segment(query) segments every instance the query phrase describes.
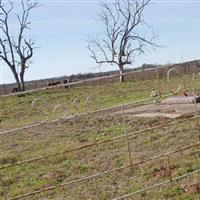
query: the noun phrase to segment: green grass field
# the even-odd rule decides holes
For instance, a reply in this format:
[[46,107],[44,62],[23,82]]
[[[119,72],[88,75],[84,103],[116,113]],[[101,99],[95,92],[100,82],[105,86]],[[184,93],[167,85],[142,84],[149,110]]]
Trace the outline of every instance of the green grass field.
[[[68,89],[60,88],[56,88],[24,95],[12,96],[10,97],[0,98],[0,106],[1,110],[0,115],[0,130],[5,130],[10,128],[14,128],[46,120],[54,119],[64,114],[64,110],[60,109],[53,113],[53,108],[58,104],[63,104],[66,106],[68,114],[77,113],[72,103],[75,98],[79,101],[78,108],[79,113],[87,111],[88,107],[85,100],[89,95],[90,99],[90,106],[92,111],[100,109],[132,102],[139,101],[145,98],[149,98],[151,91],[158,89],[157,81],[153,80],[148,80],[146,81],[141,81],[133,82],[133,81],[121,83],[113,83],[101,85],[95,85],[75,86]],[[191,90],[192,88],[196,88],[200,86],[198,81],[192,80],[191,77],[185,77],[186,83],[186,89]],[[183,77],[171,79],[169,86],[173,91],[177,90],[178,86],[183,83]],[[162,79],[159,83],[159,88],[162,94],[166,94],[170,92],[167,86],[167,79]],[[35,103],[35,107],[31,106],[32,101],[37,98],[41,98],[43,100],[40,100]]]
[[[52,111],[56,104],[65,104],[69,115],[77,113],[72,104],[73,98],[79,99],[78,113],[86,112],[88,108],[85,102],[87,96],[91,96],[91,110],[95,110],[133,102],[148,98],[151,92],[157,89],[156,81],[142,81],[138,82],[113,83],[102,85],[77,86],[69,89],[52,89],[22,96],[16,96],[0,98],[1,114],[0,130],[2,131],[34,123],[39,122],[48,118],[48,120],[55,119],[63,114],[62,109],[52,113]],[[126,138],[122,138],[118,140],[90,147],[75,151],[54,156],[27,164],[16,166],[1,170],[5,192],[8,196],[8,199],[16,197],[20,195],[54,186],[91,175],[127,165],[129,165],[129,161]],[[1,141],[1,145],[0,166],[4,166],[21,161],[62,151],[88,144],[105,140],[120,136],[124,134],[124,130],[121,114],[107,113],[97,114],[87,114],[67,121],[61,120],[55,123],[46,124],[33,128],[14,132],[7,135],[0,135]],[[100,176],[95,179],[91,179],[32,196],[22,199],[38,199],[42,200],[53,199],[78,199],[103,199],[113,199],[124,194],[138,190],[169,179],[169,174],[167,166],[167,156],[162,158],[144,163],[131,169],[126,169]],[[196,120],[190,120],[186,122],[136,135],[130,136],[130,143],[131,155],[134,163],[171,151],[187,146],[198,143],[199,132],[196,128]],[[128,199],[140,199],[144,200],[155,199],[175,199],[180,200],[187,199],[196,200],[200,199],[199,190],[191,189],[192,186],[200,184],[200,174],[196,174],[188,178],[162,186],[146,192],[127,198]],[[198,146],[188,150],[173,154],[170,158],[170,166],[172,170],[172,177],[180,176],[200,168],[200,150]],[[156,126],[161,126],[174,121],[173,119],[161,118],[135,118],[127,114],[125,117],[125,123],[128,133],[134,133],[138,131]],[[186,80],[188,89],[200,87],[199,81],[194,81],[187,77]],[[182,77],[177,78],[173,78],[169,86],[175,90],[182,81]],[[163,95],[169,92],[166,88],[166,80],[160,80],[160,89]],[[31,104],[34,99],[40,97],[43,101],[37,101],[37,107],[32,109]],[[0,199],[3,199],[3,191],[1,186],[0,191]]]

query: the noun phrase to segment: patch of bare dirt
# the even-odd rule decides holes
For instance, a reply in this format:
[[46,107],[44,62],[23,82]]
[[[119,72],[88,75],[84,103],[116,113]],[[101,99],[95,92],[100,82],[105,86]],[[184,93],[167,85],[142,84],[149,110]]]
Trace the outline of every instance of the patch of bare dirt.
[[53,172],[51,172],[40,175],[40,178],[45,179],[53,179],[57,180],[61,178],[61,176],[59,172],[57,171]]
[[[126,108],[124,109],[124,113],[130,115],[134,117],[158,117],[177,118],[186,115],[195,113],[195,104],[190,103],[174,104],[164,104],[160,103],[162,104],[156,104],[144,105],[131,108]],[[197,108],[200,113],[200,104],[197,104]],[[119,113],[122,111],[118,111],[114,113]]]
[[156,168],[154,169],[153,176],[156,177],[169,177],[170,175],[170,174],[169,170],[165,167],[161,167],[160,169]]
[[200,183],[196,183],[194,184],[195,183],[187,185],[185,191],[186,189],[186,192],[190,194],[195,193],[200,194]]
[[152,112],[150,113],[143,113],[134,115],[134,117],[161,117],[172,118],[172,119],[176,118],[181,117],[181,114],[175,113],[162,113],[156,112]]

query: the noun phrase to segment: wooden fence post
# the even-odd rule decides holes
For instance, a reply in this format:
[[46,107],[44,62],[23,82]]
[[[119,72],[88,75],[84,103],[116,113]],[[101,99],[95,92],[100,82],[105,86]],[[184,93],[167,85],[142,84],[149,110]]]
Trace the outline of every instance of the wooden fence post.
[[133,82],[134,78],[134,72],[132,72],[132,76],[131,77]]

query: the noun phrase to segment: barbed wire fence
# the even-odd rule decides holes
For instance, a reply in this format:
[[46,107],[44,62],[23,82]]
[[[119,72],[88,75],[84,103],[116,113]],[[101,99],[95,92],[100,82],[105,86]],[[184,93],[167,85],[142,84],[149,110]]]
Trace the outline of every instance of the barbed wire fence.
[[[200,143],[193,145],[176,150],[175,151],[167,152],[163,154],[152,157],[146,160],[141,161],[136,163],[130,163],[129,165],[102,172],[102,173],[95,174],[87,177],[82,178],[57,185],[48,187],[44,189],[39,190],[21,195],[13,198],[9,198],[9,200],[14,200],[21,199],[27,197],[34,196],[34,195],[48,191],[54,190],[62,187],[70,185],[75,183],[82,182],[86,180],[91,179],[96,180],[98,177],[112,173],[116,171],[120,171],[126,169],[130,169],[130,170],[135,166],[137,166],[153,160],[157,160],[163,157],[167,157],[168,160],[169,158],[169,156],[176,153],[185,151],[195,147],[199,147],[200,145]],[[194,173],[199,173],[200,171],[200,167],[199,169],[192,171],[194,172],[187,173],[181,176],[177,177],[172,177],[171,173],[170,173],[169,180],[163,182],[152,186],[147,188],[144,188],[129,194],[127,194],[117,198],[115,199],[123,199],[126,197],[131,196],[135,194],[149,190],[167,183],[175,181],[179,179],[184,178],[193,174]],[[5,191],[6,191],[3,185],[2,183],[2,185],[4,193],[4,199],[8,199],[6,194]],[[168,167],[169,173],[171,169],[171,168],[169,163]],[[98,191],[95,192],[98,194]]]
[[[26,160],[12,164],[3,166],[0,167],[0,170],[6,169],[24,164],[26,164],[48,158],[48,157],[55,156],[66,153],[76,151],[94,146],[105,143],[118,140],[122,138],[126,138],[127,150],[127,154],[129,158],[129,165],[102,172],[103,173],[95,174],[90,176],[75,180],[66,182],[59,185],[48,187],[44,189],[32,192],[25,194],[12,198],[8,198],[5,187],[3,181],[2,174],[1,177],[3,195],[5,200],[13,200],[20,199],[38,194],[44,192],[52,190],[69,185],[91,179],[94,181],[95,191],[97,200],[99,198],[98,185],[96,179],[99,177],[115,171],[126,169],[132,169],[133,166],[139,165],[148,162],[152,160],[156,160],[162,157],[167,157],[168,163],[168,168],[170,176],[169,175],[169,180],[163,182],[158,184],[153,185],[149,187],[141,189],[125,195],[115,198],[116,199],[123,199],[134,195],[169,183],[192,175],[200,172],[200,169],[195,170],[192,172],[176,177],[172,177],[170,164],[170,155],[180,152],[185,151],[192,148],[200,146],[200,133],[197,139],[198,143],[187,147],[180,148],[174,151],[165,153],[151,158],[151,157],[146,160],[143,160],[139,162],[133,163],[133,157],[131,153],[129,141],[129,137],[135,135],[139,135],[142,133],[160,129],[161,128],[170,126],[188,121],[197,120],[196,127],[199,128],[199,117],[196,103],[196,99],[194,103],[195,116],[188,119],[180,120],[172,123],[166,124],[163,126],[159,126],[143,130],[137,131],[133,133],[127,133],[126,126],[124,118],[124,105],[116,107],[119,109],[121,109],[122,121],[124,129],[124,134],[121,136],[106,140],[77,147],[73,149],[69,149],[62,152],[58,152],[50,155],[43,156],[39,156],[39,157]],[[32,125],[6,131],[0,132],[0,135],[4,135],[16,132],[25,129],[31,128],[42,125],[48,123],[52,123],[64,118],[67,116],[67,107],[63,104],[57,104],[51,112],[56,112],[57,109],[63,109],[64,115],[54,120],[50,121],[47,120],[37,124]],[[85,114],[92,113],[89,102],[92,98],[88,96],[85,100],[86,107],[88,108],[88,112]],[[74,98],[73,105],[74,103],[74,108],[78,115],[78,100]],[[37,98],[32,101],[31,106],[34,107],[37,101],[42,101],[42,98]],[[144,100],[132,103],[131,105],[140,103],[152,100],[150,97],[148,100]],[[164,96],[166,95],[161,95]],[[195,95],[194,98],[195,99]]]
[[[69,101],[68,103],[64,102],[51,103],[47,102],[46,101],[43,97],[39,95],[38,97],[32,99],[32,105],[30,109],[33,109],[30,111],[40,113],[40,118],[44,118],[44,119],[36,123],[39,125],[44,123],[45,122],[56,121],[56,119],[50,120],[48,116],[48,115],[52,115],[52,113],[57,114],[56,110],[60,110],[62,116],[57,117],[62,119],[68,117],[65,111],[62,111],[61,108],[67,107],[67,113],[71,115],[74,114],[76,115],[80,113],[80,102],[82,102],[84,109],[87,114],[88,110],[90,112],[94,112],[95,106],[96,108],[96,104],[95,97],[91,96],[92,95],[84,97],[86,98],[81,97],[82,99],[75,97],[75,95],[72,95],[72,99],[73,99],[71,103]],[[170,86],[170,76],[171,72],[179,70],[173,68],[168,71],[167,76],[167,80],[166,84],[168,85],[168,90],[167,92],[161,88],[162,84],[160,82],[159,73],[158,69],[157,71],[156,82],[153,88],[157,89],[158,94],[159,92],[159,97],[163,98],[169,96],[176,94],[180,92],[181,88],[186,88],[185,78],[183,81],[178,84],[178,88],[179,89],[175,90]],[[132,105],[140,103],[147,103],[151,101],[152,97],[148,98],[148,97],[144,100],[143,100],[131,103]],[[29,104],[30,100],[25,101],[25,99],[22,103],[19,97],[20,105],[24,105]],[[59,106],[59,109],[58,109],[54,110],[55,106],[62,104],[63,104],[63,106]],[[52,97],[51,96],[50,101],[52,101],[56,99],[56,95]],[[51,88],[58,88],[62,86],[60,86],[52,86]],[[16,103],[16,106],[12,105],[13,108],[17,107],[18,103]],[[31,124],[30,127],[34,126],[38,126],[35,124]],[[188,90],[192,90],[193,88],[188,87]],[[72,84],[79,85],[79,83],[78,83],[74,83]],[[118,74],[114,76],[118,78]],[[150,94],[151,90],[148,90],[149,94]],[[5,97],[1,96],[0,99]],[[117,106],[115,107],[120,107],[121,105]],[[7,113],[2,114],[5,116],[6,114]],[[50,88],[45,88],[45,89],[49,89]],[[27,91],[28,93],[31,91]],[[69,108],[71,108],[71,112],[70,110]],[[3,111],[6,109],[2,109]],[[63,116],[63,112],[65,113]],[[98,108],[97,110],[96,111],[98,112]],[[200,88],[195,88],[198,89]],[[103,110],[105,109],[100,109]]]
[[[200,116],[196,116],[191,118],[182,120],[180,121],[171,123],[164,126],[154,127],[149,129],[141,130],[137,132],[128,134],[125,129],[126,125],[125,126],[125,122],[123,119],[124,129],[124,135],[108,140],[82,146],[72,149],[66,151],[60,152],[46,156],[42,156],[32,159],[23,161],[13,164],[5,166],[0,167],[0,170],[6,169],[12,167],[18,166],[19,165],[26,164],[44,159],[49,157],[50,156],[56,156],[60,154],[69,153],[67,152],[77,151],[81,149],[88,148],[92,146],[95,146],[100,144],[105,143],[123,138],[125,138],[127,142],[127,153],[130,161],[129,165],[111,170],[107,171],[87,177],[65,183],[59,185],[46,188],[45,189],[36,191],[26,194],[13,198],[9,199],[10,200],[14,200],[23,198],[38,194],[43,192],[51,190],[79,182],[90,179],[93,179],[95,184],[96,185],[96,178],[105,174],[120,170],[127,168],[132,169],[133,166],[138,165],[154,160],[158,159],[162,157],[167,157],[169,160],[169,155],[174,154],[178,152],[185,151],[191,148],[197,147],[200,145],[199,136],[198,139],[198,143],[190,146],[186,147],[170,152],[149,158],[146,160],[141,161],[137,163],[133,163],[132,156],[130,152],[129,139],[130,136],[137,135],[141,134],[148,131],[148,132],[154,130],[158,130],[163,127],[171,126],[175,124],[182,123],[187,121],[196,120]],[[127,196],[133,195],[146,190],[159,186],[160,184],[149,187],[130,194]],[[189,176],[192,174],[188,173],[183,176],[172,178],[170,175],[170,181],[175,181],[176,180],[182,177]],[[4,195],[4,199],[8,199],[6,193],[6,190],[2,182],[3,191]],[[122,116],[124,120],[123,106],[122,109]],[[165,181],[167,182],[163,182],[163,184],[167,184],[169,181]],[[123,196],[118,199],[122,199],[125,197]],[[169,163],[168,169],[170,170],[170,165]],[[198,170],[194,172],[196,173],[200,172]],[[98,194],[97,190],[95,194]]]
[[[65,150],[61,152],[58,152],[43,156],[41,156],[34,158],[22,161],[16,163],[3,166],[0,166],[0,170],[23,164],[27,164],[33,162],[49,158],[57,155],[64,154],[76,151],[83,149],[89,148],[95,146],[97,146],[103,144],[108,143],[119,140],[123,138],[125,138],[127,141],[128,139],[127,137],[138,135],[137,136],[147,132],[149,133],[152,131],[159,130],[162,128],[164,128],[176,125],[176,124],[180,124],[185,122],[195,120],[199,118],[199,116],[191,117],[186,119],[180,120],[163,125],[149,128],[147,129],[137,131],[130,133],[125,132],[125,134],[109,139],[103,140],[95,143],[91,143],[77,147],[70,149]],[[130,150],[129,146],[128,149]]]

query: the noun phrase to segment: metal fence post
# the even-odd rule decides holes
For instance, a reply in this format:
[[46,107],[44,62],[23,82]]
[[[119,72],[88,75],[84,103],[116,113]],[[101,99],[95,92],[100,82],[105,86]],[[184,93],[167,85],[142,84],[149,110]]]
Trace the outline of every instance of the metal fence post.
[[7,94],[6,87],[5,83],[4,86],[4,94]]
[[[193,95],[195,108],[196,118],[197,116],[196,121],[196,128],[199,132],[199,121],[198,117],[199,117],[198,111],[197,104],[195,96],[195,90],[193,87]],[[198,141],[200,144],[200,131],[198,137]]]
[[[130,166],[134,165],[133,164],[133,162],[131,154],[130,146],[129,139],[126,127],[124,113],[124,105],[122,105],[121,110],[122,120],[123,124],[124,132],[126,136],[126,140],[128,151]],[[131,171],[132,173],[132,169],[131,167]]]
[[170,181],[172,181],[172,174],[170,164],[170,156],[168,154],[167,159],[168,170]]
[[199,127],[198,113],[197,104],[195,94],[195,89],[193,87],[193,95],[195,108],[195,112],[197,119],[197,127]]
[[157,88],[160,98],[162,94],[161,93],[160,85],[159,76],[159,71],[160,70],[156,69],[156,76]]
[[185,92],[187,89],[186,83],[185,76],[183,76],[183,86]]

